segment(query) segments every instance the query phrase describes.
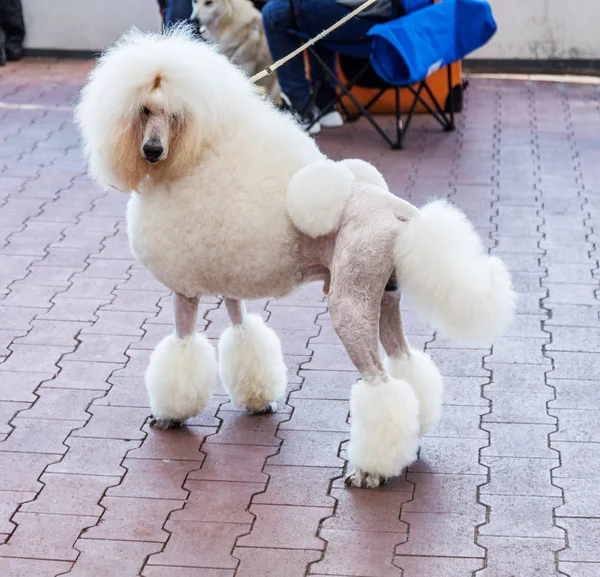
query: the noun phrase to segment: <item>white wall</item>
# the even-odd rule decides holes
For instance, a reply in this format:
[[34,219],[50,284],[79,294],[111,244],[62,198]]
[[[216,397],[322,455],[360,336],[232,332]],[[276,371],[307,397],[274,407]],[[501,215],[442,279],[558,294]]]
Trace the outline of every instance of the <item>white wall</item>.
[[26,47],[34,49],[85,50],[98,50],[113,42],[125,31],[134,25],[143,30],[160,30],[160,18],[157,0],[22,0],[24,15],[26,23]]
[[[565,58],[600,59],[600,0],[490,0],[498,23],[499,29],[493,40],[473,56],[481,58]],[[28,29],[26,45],[31,48],[88,50],[97,50],[111,43],[124,31],[134,24],[142,29],[157,30],[160,24],[156,0],[22,0]]]
[[478,58],[565,59],[600,59],[600,0],[489,0],[498,25],[498,31],[493,39],[473,56]]

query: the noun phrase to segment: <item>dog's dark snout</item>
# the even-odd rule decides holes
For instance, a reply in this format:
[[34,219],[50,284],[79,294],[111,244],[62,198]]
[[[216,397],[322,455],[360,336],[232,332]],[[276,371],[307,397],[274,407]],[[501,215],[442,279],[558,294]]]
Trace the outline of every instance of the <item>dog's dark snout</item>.
[[164,149],[161,143],[157,141],[149,141],[143,145],[143,152],[145,157],[149,162],[154,163],[158,161],[163,153]]

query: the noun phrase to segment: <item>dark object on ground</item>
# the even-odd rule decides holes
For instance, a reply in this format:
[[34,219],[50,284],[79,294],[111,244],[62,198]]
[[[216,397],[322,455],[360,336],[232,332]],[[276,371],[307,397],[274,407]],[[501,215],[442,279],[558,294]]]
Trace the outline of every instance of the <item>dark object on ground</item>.
[[3,62],[3,57],[9,61],[15,61],[23,58],[23,42],[25,34],[25,27],[22,10],[21,0],[0,0],[0,66]]

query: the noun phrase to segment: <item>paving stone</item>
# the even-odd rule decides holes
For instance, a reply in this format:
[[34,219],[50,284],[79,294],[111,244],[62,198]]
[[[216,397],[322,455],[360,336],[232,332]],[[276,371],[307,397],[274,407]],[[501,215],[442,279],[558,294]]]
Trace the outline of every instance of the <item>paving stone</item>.
[[97,522],[97,517],[60,515],[41,513],[16,513],[12,519],[19,525],[8,542],[1,550],[1,554],[6,557],[73,561],[77,559],[78,552],[72,547],[81,531]]
[[395,546],[406,538],[405,534],[378,532],[371,532],[336,530],[321,530],[320,535],[327,543],[327,549],[323,560],[311,566],[311,575],[342,575],[372,577],[401,577],[402,573],[400,569],[392,565]]
[[466,349],[458,350],[456,349],[452,350],[439,349],[430,351],[430,355],[444,377],[489,377],[488,371],[483,368],[483,357],[489,355],[489,350],[479,349],[470,350]]
[[147,556],[160,551],[162,544],[156,543],[133,542],[104,540],[79,539],[76,544],[77,550],[81,552],[73,570],[69,573],[69,577],[106,577],[110,575],[138,575]]
[[488,411],[488,407],[454,406],[448,406],[443,409],[440,420],[426,435],[432,437],[461,438],[478,438],[487,439],[487,433],[479,428],[480,419],[482,415]]
[[107,488],[120,482],[120,477],[96,476],[65,474],[44,473],[40,478],[44,486],[36,499],[21,506],[20,512],[27,513],[42,513],[62,515],[94,516],[99,518],[103,512],[103,508],[97,505]]
[[162,528],[171,512],[181,508],[185,502],[181,501],[158,499],[154,498],[150,499],[122,498],[104,497],[100,503],[105,509],[101,523],[85,532],[81,539],[107,539],[121,541],[166,542],[168,535]]
[[552,393],[546,394],[512,393],[499,392],[487,393],[486,391],[486,396],[492,400],[493,412],[482,416],[482,422],[536,424],[553,424],[557,421],[555,418],[547,414],[546,409],[547,404],[553,397]]
[[552,435],[552,441],[588,442],[595,443],[600,443],[600,432],[597,427],[600,417],[600,411],[588,410],[555,409],[550,413],[558,418],[558,431]]
[[246,510],[254,495],[263,491],[264,483],[253,483],[188,480],[183,487],[190,493],[182,510],[176,511],[169,518],[174,521],[189,521],[243,523],[252,523],[255,517]]
[[494,363],[529,364],[550,364],[551,360],[542,354],[542,346],[549,344],[549,339],[517,338],[500,338],[494,343],[492,355],[487,358],[486,362]]
[[184,500],[188,493],[182,488],[187,475],[191,472],[198,469],[200,463],[194,462],[183,462],[164,460],[152,460],[130,459],[126,458],[122,464],[128,470],[120,485],[110,488],[106,494],[110,497],[131,497],[159,499]]
[[600,352],[600,336],[597,329],[578,327],[557,327],[551,328],[552,336],[552,342],[546,348],[547,351],[564,351],[587,352]]
[[525,495],[555,497],[561,497],[561,492],[559,488],[551,484],[551,471],[560,465],[558,459],[499,457],[481,457],[481,463],[489,467],[490,482],[480,488],[481,495],[491,494],[496,495]]
[[[414,483],[414,495],[412,499],[402,505],[402,512],[433,513],[463,513],[470,515],[473,525],[482,522],[486,512],[483,507],[476,503],[477,487],[483,485],[488,478],[483,475],[434,474],[425,474],[408,472],[407,478],[410,483]],[[469,501],[468,495],[474,497]]]
[[265,460],[277,450],[273,447],[204,444],[203,451],[207,455],[201,469],[191,472],[187,480],[238,481],[252,483],[266,483],[267,477],[262,471]]
[[2,445],[1,450],[8,452],[18,452],[56,454],[64,454],[67,450],[64,441],[72,431],[84,425],[86,421],[43,419],[30,419],[15,417],[11,423],[14,429],[9,438]]
[[556,521],[558,525],[566,530],[569,537],[569,543],[567,549],[559,553],[559,560],[563,561],[600,563],[600,551],[597,546],[600,539],[600,519],[568,518],[562,518]]
[[561,562],[560,567],[561,571],[565,572],[571,577],[596,577],[600,570],[600,563],[583,563]]
[[127,458],[136,459],[148,459],[203,462],[204,454],[200,448],[207,436],[216,433],[216,428],[204,427],[185,427],[164,431],[151,428],[147,425],[142,430],[148,434],[141,447],[130,452]]
[[42,387],[66,389],[82,389],[86,390],[103,391],[110,389],[110,384],[107,379],[116,371],[120,369],[123,365],[112,363],[101,363],[74,361],[63,359],[59,363],[60,371],[55,379],[42,382]]
[[553,352],[552,357],[554,361],[554,370],[547,375],[553,379],[576,379],[591,380],[595,379],[600,372],[600,355],[593,353],[581,353],[571,352],[567,353],[559,352]]
[[269,465],[283,465],[329,467],[339,467],[343,464],[338,455],[340,444],[348,438],[348,434],[333,432],[293,431],[281,430],[278,436],[283,439],[283,443],[278,453],[267,461]]
[[328,400],[294,399],[293,403],[294,411],[292,418],[288,421],[281,423],[280,430],[317,431],[335,431],[344,432],[349,430],[349,426],[347,422],[349,411],[349,405],[347,401]]
[[310,361],[304,368],[310,370],[335,371],[351,371],[356,369],[348,356],[348,353],[343,345],[321,344],[315,344],[311,342],[310,347],[313,351],[313,355]]
[[240,413],[229,411],[219,411],[219,418],[222,422],[218,435],[207,438],[206,443],[223,443],[233,445],[244,445],[267,446],[278,447],[282,441],[276,437],[278,427],[283,425],[282,421],[286,421],[290,417],[284,413],[277,413],[265,415],[252,415],[245,413]]
[[545,322],[546,327],[557,326],[580,327],[585,327],[600,328],[600,322],[599,318],[600,310],[600,306],[578,305],[558,305],[552,304],[552,317]]
[[589,517],[600,518],[600,495],[597,490],[597,482],[590,478],[560,478],[555,481],[557,485],[563,489],[565,504],[559,507],[556,511],[557,517]]
[[549,405],[552,414],[555,412],[551,409],[577,409],[600,410],[600,397],[598,393],[599,386],[597,381],[569,380],[560,380],[548,379],[548,384],[556,389],[556,399],[551,401]]
[[526,391],[531,394],[551,394],[552,390],[546,385],[546,375],[552,368],[544,365],[534,364],[512,364],[490,363],[486,362],[485,367],[491,371],[491,383],[485,386],[484,390],[487,397],[488,393],[505,392],[509,392],[517,394]]
[[80,343],[75,352],[67,357],[66,360],[73,361],[103,362],[114,363],[126,363],[128,359],[125,352],[131,343],[140,340],[136,337],[109,335],[102,335],[80,334]]
[[483,456],[552,458],[555,456],[553,452],[548,446],[548,435],[555,430],[553,426],[525,424],[501,423],[486,423],[483,427],[491,433],[491,441],[490,446],[482,450]]
[[319,314],[326,311],[325,306],[317,307],[299,307],[277,306],[269,309],[270,313],[268,325],[275,330],[282,329],[292,329],[311,330]]
[[426,576],[445,577],[471,577],[473,572],[481,568],[483,560],[479,559],[440,557],[396,556],[394,560],[395,565],[404,570],[403,577],[422,577]]
[[597,464],[600,458],[600,444],[590,443],[553,442],[551,444],[552,448],[558,451],[561,457],[561,466],[553,472],[555,478],[565,477],[574,478],[596,478],[597,474]]
[[143,571],[142,575],[145,577],[234,577],[235,573],[235,570],[219,569],[193,568],[173,567],[147,566]]
[[45,560],[10,558],[4,558],[0,557],[0,571],[3,577],[22,577],[26,575],[34,575],[37,577],[53,577],[68,572],[72,566],[71,562]]
[[240,559],[240,564],[236,572],[236,577],[254,577],[258,575],[262,577],[295,577],[299,575],[304,575],[306,567],[311,563],[319,559],[320,552],[312,550],[288,550],[243,548],[239,547],[234,550],[234,555]]
[[91,417],[87,410],[93,400],[103,395],[103,391],[45,388],[41,388],[37,391],[38,399],[31,408],[21,413],[19,417],[30,419],[52,419],[86,421]]
[[334,498],[328,495],[328,488],[332,479],[341,475],[341,469],[333,468],[289,466],[267,465],[263,471],[270,476],[266,490],[254,496],[252,503],[257,504],[295,505],[299,506],[330,507],[334,506]]
[[397,547],[395,552],[399,555],[418,555],[468,557],[484,557],[485,552],[474,543],[474,528],[468,516],[460,513],[429,513],[403,512],[402,518],[410,527],[409,539]]
[[100,307],[108,302],[107,300],[77,299],[72,299],[56,297],[54,300],[54,304],[50,310],[37,315],[36,319],[43,320],[51,320],[81,322],[95,322],[96,318],[95,313]]
[[333,512],[333,508],[311,507],[280,505],[251,505],[250,512],[256,516],[251,533],[238,539],[237,547],[258,547],[296,549],[312,549],[321,550],[324,546],[323,541],[316,536],[320,521],[330,516]]
[[322,524],[323,529],[332,529],[358,531],[383,531],[397,533],[403,533],[407,531],[407,525],[399,519],[401,508],[412,498],[412,491],[403,492],[393,491],[379,492],[371,491],[351,490],[345,489],[332,489],[331,494],[338,502],[333,516],[325,520]]
[[58,368],[57,364],[63,356],[71,352],[74,347],[53,346],[47,345],[42,346],[34,345],[27,345],[11,344],[12,355],[3,363],[0,363],[0,376],[3,371],[14,372],[25,372],[48,373],[58,372]]
[[191,567],[235,569],[237,565],[236,559],[230,554],[236,539],[240,536],[248,532],[251,526],[247,524],[225,523],[210,523],[179,521],[168,521],[164,528],[171,533],[171,537],[162,553],[153,556],[148,560],[148,565],[163,565],[183,567]]
[[558,497],[551,497],[511,495],[481,495],[481,502],[490,506],[490,518],[487,524],[479,528],[479,535],[551,538],[561,539],[564,533],[557,527],[553,525],[553,509],[562,504],[562,499]]
[[488,549],[487,567],[480,573],[481,577],[559,577],[555,564],[555,552],[564,547],[564,541],[560,539],[549,539],[489,536],[482,536],[478,539],[480,544]]
[[89,475],[123,476],[126,470],[120,465],[128,451],[136,448],[140,445],[140,441],[128,441],[113,439],[69,437],[65,442],[68,447],[68,452],[58,463],[59,455],[49,458],[49,462],[56,462],[48,467],[47,472]]
[[15,524],[10,520],[15,512],[18,510],[21,505],[36,498],[36,493],[31,491],[10,491],[0,490],[0,534],[11,534],[15,528]]
[[298,374],[303,380],[301,388],[291,394],[292,403],[295,405],[295,399],[316,399],[349,400],[352,386],[360,378],[356,371],[347,372],[337,371],[324,371],[302,370]]
[[485,474],[485,469],[477,462],[480,449],[486,445],[487,441],[483,439],[473,439],[430,437],[425,437],[420,441],[419,460],[407,469],[411,472],[427,473],[468,474],[474,475]]

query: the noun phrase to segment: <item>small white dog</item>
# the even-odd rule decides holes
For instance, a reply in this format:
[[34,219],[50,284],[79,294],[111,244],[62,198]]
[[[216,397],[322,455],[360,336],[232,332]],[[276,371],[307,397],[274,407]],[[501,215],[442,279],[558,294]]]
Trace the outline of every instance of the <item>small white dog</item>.
[[[251,77],[274,63],[266,40],[260,11],[256,9],[250,0],[193,0],[193,12],[191,18],[199,23],[204,37],[218,46],[221,52],[233,62],[241,67]],[[275,74],[266,77],[257,83],[276,104],[280,101],[280,88]]]
[[[432,202],[420,210],[390,193],[380,172],[360,159],[332,162],[319,151],[314,141],[289,117],[257,94],[247,78],[222,55],[179,30],[167,36],[130,33],[102,57],[84,89],[77,112],[92,175],[103,185],[131,192],[127,214],[130,244],[137,259],[175,293],[176,331],[155,349],[145,376],[155,425],[166,429],[202,411],[216,383],[217,371],[234,404],[256,413],[270,410],[286,390],[286,372],[279,338],[258,316],[246,314],[242,300],[284,296],[306,282],[319,280],[330,286],[329,303],[332,322],[362,378],[352,389],[349,456],[356,469],[347,479],[352,486],[374,487],[415,460],[420,437],[437,421],[441,409],[442,379],[430,356],[409,348],[403,333],[400,312],[400,291],[410,296],[416,306],[454,337],[487,341],[501,332],[512,319],[515,298],[509,275],[500,259],[488,256],[472,226],[461,212],[444,201]],[[233,325],[220,337],[218,366],[210,341],[195,332],[198,298],[204,295],[223,295]],[[384,363],[379,355],[380,340],[388,356]]]

